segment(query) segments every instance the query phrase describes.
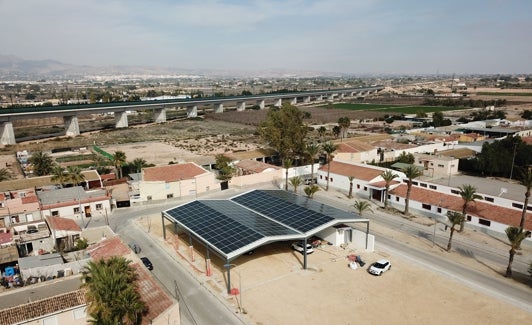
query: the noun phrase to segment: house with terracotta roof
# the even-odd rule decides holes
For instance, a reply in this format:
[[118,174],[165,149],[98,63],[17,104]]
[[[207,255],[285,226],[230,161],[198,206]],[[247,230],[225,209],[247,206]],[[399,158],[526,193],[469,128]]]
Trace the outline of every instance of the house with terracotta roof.
[[74,220],[66,218],[59,217],[55,217],[47,216],[46,221],[50,229],[52,239],[58,251],[68,251],[74,249],[76,242],[80,238],[82,230],[80,226]]
[[[467,224],[481,229],[485,232],[492,231],[500,233],[504,233],[508,226],[519,226],[523,209],[522,204],[514,201],[483,194],[480,188],[478,193],[482,198],[469,204],[466,213]],[[448,211],[462,212],[463,204],[463,200],[459,194],[459,190],[454,188],[437,184],[416,180],[412,182],[412,187],[409,200],[409,209],[426,216],[439,219],[444,222],[447,222],[446,215]],[[393,188],[390,192],[388,201],[390,205],[400,209],[404,209],[407,187],[407,180],[403,179],[403,183]],[[532,212],[526,212],[525,229],[532,229]],[[529,211],[532,211],[532,206],[529,206]]]
[[179,198],[188,196],[192,196],[219,188],[219,184],[216,179],[214,173],[210,172],[194,163],[183,163],[181,164],[174,164],[162,166],[143,168],[141,173],[142,175],[138,185],[140,200],[144,201],[157,200],[164,200],[172,198]]
[[[483,199],[477,200],[468,208],[466,217],[469,225],[477,228],[481,228],[486,232],[504,233],[507,226],[518,226],[520,221],[523,208],[523,202],[505,198],[498,195],[483,193],[481,185],[477,192]],[[361,164],[354,164],[338,161],[332,161],[330,165],[329,186],[347,194],[350,187],[349,176],[353,176],[353,195],[381,204],[384,202],[385,188],[385,182],[380,176],[386,169],[374,166]],[[409,203],[409,210],[414,213],[438,219],[442,222],[447,222],[446,211],[462,211],[463,201],[457,188],[423,180],[417,179],[412,182],[412,190]],[[394,171],[399,177],[392,181],[388,195],[388,205],[404,211],[408,178],[403,173]],[[325,188],[327,179],[327,163],[318,170],[318,185]],[[532,229],[532,213],[527,211],[525,229]],[[532,211],[532,205],[528,205],[527,210]],[[523,199],[525,190],[523,186]]]
[[[323,187],[327,186],[327,174],[329,169],[329,187],[341,190],[349,190],[351,184],[349,177],[353,177],[353,193],[351,194],[367,199],[371,199],[380,202],[384,202],[385,184],[381,174],[389,169],[380,167],[363,164],[349,163],[334,160],[330,162],[330,169],[326,164],[318,169],[317,184]],[[395,174],[399,177],[404,177],[403,173],[390,169]],[[394,179],[390,185],[399,184]]]

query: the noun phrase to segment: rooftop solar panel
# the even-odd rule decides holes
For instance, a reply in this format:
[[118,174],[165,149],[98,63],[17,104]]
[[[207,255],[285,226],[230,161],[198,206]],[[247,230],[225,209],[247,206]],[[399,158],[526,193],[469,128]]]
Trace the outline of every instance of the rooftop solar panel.
[[166,211],[166,214],[170,216],[177,222],[187,227],[196,235],[211,244],[225,254],[228,254],[238,249],[254,242],[264,237],[262,234],[232,219],[228,216],[206,205],[200,201],[195,201],[188,204],[171,209]]
[[296,204],[291,203],[278,197],[271,195],[266,191],[254,191],[232,198],[231,200],[260,213],[268,217],[292,228],[304,233],[320,226],[334,220],[334,218],[318,212],[310,210]]

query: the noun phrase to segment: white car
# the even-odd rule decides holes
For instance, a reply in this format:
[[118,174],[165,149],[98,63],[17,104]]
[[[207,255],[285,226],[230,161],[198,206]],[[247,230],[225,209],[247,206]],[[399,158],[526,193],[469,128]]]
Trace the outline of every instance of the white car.
[[[302,242],[296,242],[291,245],[292,249],[293,249],[303,254],[304,252],[304,247]],[[306,245],[307,253],[307,254],[311,254],[313,251],[313,249],[311,245],[309,244]]]
[[381,275],[385,272],[391,269],[391,262],[385,259],[380,259],[371,265],[368,270],[371,274],[377,275]]

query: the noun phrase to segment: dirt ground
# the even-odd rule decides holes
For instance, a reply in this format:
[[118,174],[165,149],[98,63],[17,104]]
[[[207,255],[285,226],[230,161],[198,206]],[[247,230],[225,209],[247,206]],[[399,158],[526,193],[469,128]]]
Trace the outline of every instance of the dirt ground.
[[[322,246],[309,256],[307,271],[302,268],[302,255],[290,249],[290,242],[276,243],[261,247],[252,255],[244,255],[235,260],[231,275],[233,288],[238,288],[242,295],[232,296],[226,294],[227,281],[222,261],[211,256],[214,270],[213,275],[209,277],[205,274],[206,267],[201,252],[195,252],[195,260],[191,261],[187,242],[170,235],[166,242],[162,242],[162,228],[160,215],[153,215],[149,233],[175,254],[177,260],[181,263],[217,296],[235,310],[249,324],[354,324],[358,323],[381,324],[504,324],[529,322],[532,317],[530,313],[473,289],[434,271],[429,270],[404,256],[396,255],[381,249],[371,252],[349,247],[345,249],[328,245]],[[527,286],[499,275],[506,267],[477,261],[472,263],[473,259],[455,252],[449,253],[437,245],[433,247],[428,238],[414,238],[392,230],[372,224],[373,231],[396,238],[413,246],[444,256],[454,262],[466,264],[484,272],[491,273],[512,285]],[[389,259],[393,266],[391,270],[380,277],[369,275],[366,266],[382,257]],[[479,242],[499,248],[507,246],[500,241],[476,232],[468,232],[462,236],[475,237]],[[360,255],[367,264],[364,268],[349,269],[347,257],[350,253]],[[139,219],[139,225],[147,229],[147,217]],[[172,226],[166,224],[168,235]],[[318,192],[322,195],[334,195],[334,191],[327,194]]]

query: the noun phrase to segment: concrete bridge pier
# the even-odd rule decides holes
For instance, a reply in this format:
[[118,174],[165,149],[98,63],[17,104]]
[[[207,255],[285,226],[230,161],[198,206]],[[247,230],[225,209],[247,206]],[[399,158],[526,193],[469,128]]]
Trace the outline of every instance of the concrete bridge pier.
[[76,136],[80,135],[80,131],[79,127],[78,118],[77,116],[63,116],[63,119],[65,127],[65,132],[66,136]]
[[222,103],[218,103],[220,104],[214,104],[214,112],[217,113],[223,113],[224,109],[224,108]]
[[11,145],[16,144],[16,141],[14,133],[13,125],[11,121],[7,121],[5,122],[1,122],[0,127],[1,136],[0,140],[0,144],[5,145]]
[[275,100],[274,105],[276,107],[281,107],[282,105],[282,100],[283,99],[279,98]]
[[334,102],[335,94],[330,94],[327,96],[327,100],[332,102],[333,100]]
[[237,102],[236,105],[236,110],[239,111],[244,111],[246,107],[246,103],[244,102]]
[[341,93],[337,96],[339,96],[339,99],[344,99],[344,93]]
[[257,102],[257,106],[258,105],[260,109],[264,109],[265,107],[265,100],[258,100]]
[[187,118],[194,118],[198,116],[197,111],[197,105],[192,105],[194,106],[187,106]]
[[310,96],[306,96],[303,98],[303,102],[305,103],[309,103],[311,102],[311,98]]
[[297,103],[297,97],[294,97],[290,99],[290,104],[292,105],[296,105]]
[[316,95],[316,101],[322,101],[323,100],[323,96],[322,95],[318,95],[317,97]]
[[127,114],[124,110],[123,112],[116,112],[114,113],[115,117],[115,127],[118,128],[127,128],[128,126],[128,121]]
[[166,113],[167,109],[165,108],[162,108],[158,109],[154,109],[154,119],[155,123],[163,123],[167,121],[166,117]]

